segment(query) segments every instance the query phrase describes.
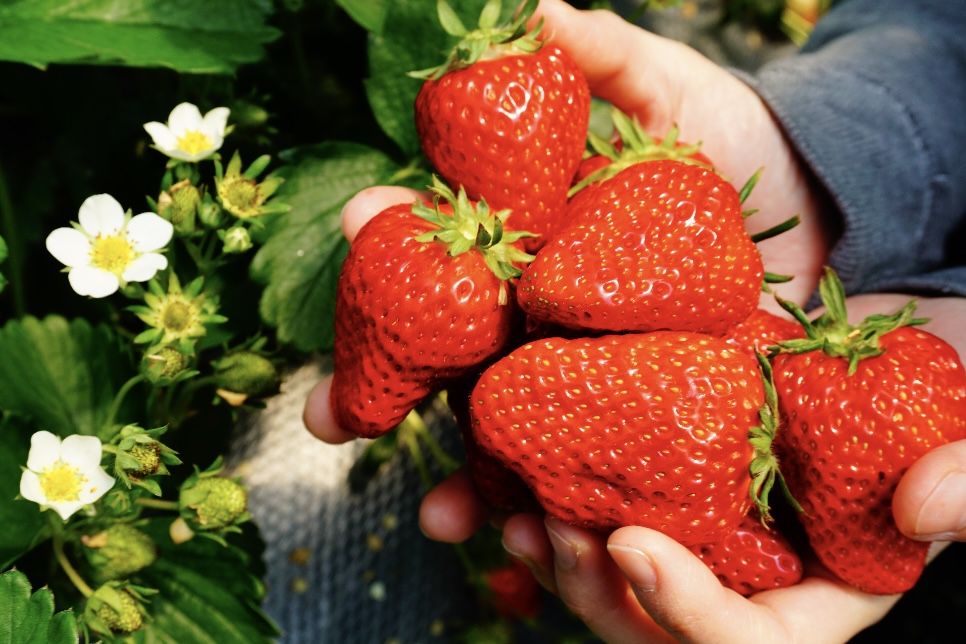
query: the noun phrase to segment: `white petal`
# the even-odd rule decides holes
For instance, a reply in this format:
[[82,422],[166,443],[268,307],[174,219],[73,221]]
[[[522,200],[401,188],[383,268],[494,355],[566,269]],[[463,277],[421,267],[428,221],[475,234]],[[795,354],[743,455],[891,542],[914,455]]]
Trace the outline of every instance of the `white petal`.
[[91,260],[91,246],[90,239],[83,233],[73,228],[58,228],[51,232],[46,239],[47,250],[59,261],[69,267],[88,265]]
[[185,102],[178,105],[171,111],[168,120],[168,126],[171,131],[176,137],[180,137],[187,131],[196,131],[200,130],[203,120],[199,108],[193,104]]
[[109,271],[90,266],[78,266],[71,269],[68,275],[69,282],[74,291],[81,295],[99,298],[108,296],[117,291],[120,285],[118,277]]
[[48,431],[43,430],[34,433],[31,437],[31,447],[28,454],[27,468],[35,472],[40,472],[45,468],[54,464],[61,458],[61,439],[56,435]]
[[122,278],[128,282],[144,282],[150,280],[158,271],[163,270],[168,266],[168,261],[163,255],[156,253],[147,253],[140,256],[130,263],[123,273]]
[[163,248],[171,239],[174,231],[173,226],[170,222],[153,213],[147,212],[134,216],[129,222],[126,229],[129,240],[136,251],[143,253],[157,250]]
[[97,468],[83,472],[89,480],[84,483],[79,495],[79,500],[84,504],[93,503],[109,491],[116,484],[116,479],[98,466]]
[[80,501],[64,501],[62,502],[45,502],[44,504],[52,509],[66,521],[71,516],[86,505],[87,503]]
[[22,473],[20,484],[20,495],[24,498],[30,501],[41,504],[46,504],[46,498],[41,485],[39,477],[34,471],[27,470]]
[[228,118],[230,114],[230,109],[225,107],[218,107],[211,110],[204,116],[201,131],[208,135],[213,141],[217,141],[219,146],[223,140]]
[[166,153],[170,150],[176,148],[177,142],[177,138],[166,125],[158,122],[150,122],[143,125],[144,128],[151,137],[156,146]]
[[109,235],[114,235],[121,231],[124,225],[125,215],[123,208],[115,198],[107,194],[99,194],[87,198],[80,207],[79,214],[79,222],[84,231],[92,237],[96,237],[100,234]]
[[99,438],[92,436],[74,434],[66,437],[61,444],[61,460],[82,470],[86,470],[95,467],[99,467],[102,456],[102,444]]

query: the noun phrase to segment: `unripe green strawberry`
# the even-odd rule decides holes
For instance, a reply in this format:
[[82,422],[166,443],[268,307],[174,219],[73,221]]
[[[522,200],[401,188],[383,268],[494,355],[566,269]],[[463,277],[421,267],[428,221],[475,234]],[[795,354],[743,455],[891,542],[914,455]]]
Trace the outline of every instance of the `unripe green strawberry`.
[[254,396],[262,395],[276,390],[280,383],[280,376],[277,368],[270,360],[256,352],[248,351],[240,351],[226,356],[214,364],[216,378],[218,386],[232,392]]
[[203,530],[217,530],[231,526],[246,515],[248,491],[240,482],[224,477],[214,476],[198,478],[193,484],[183,487],[180,494],[179,503],[182,509],[189,508],[192,512],[192,520]]
[[187,371],[191,364],[191,358],[172,345],[162,345],[148,349],[145,353],[140,365],[142,374],[153,384],[160,386],[166,386],[174,382],[177,377]]
[[158,555],[156,544],[146,533],[127,523],[117,523],[98,533],[83,536],[84,553],[95,571],[97,578],[104,581],[127,578],[154,563]]
[[189,179],[185,179],[173,185],[158,198],[158,214],[172,223],[177,233],[184,235],[194,233],[196,226],[196,218],[202,199],[202,195],[198,188],[192,184]]
[[144,618],[139,601],[125,587],[114,582],[108,582],[96,590],[88,600],[85,612],[88,624],[96,631],[105,635],[112,634],[129,634],[139,630],[144,625]]

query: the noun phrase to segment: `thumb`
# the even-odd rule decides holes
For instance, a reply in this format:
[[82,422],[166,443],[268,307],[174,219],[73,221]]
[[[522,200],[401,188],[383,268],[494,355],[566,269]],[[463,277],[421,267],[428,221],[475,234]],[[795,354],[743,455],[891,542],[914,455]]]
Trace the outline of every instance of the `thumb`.
[[966,541],[966,439],[938,447],[922,456],[901,479],[894,494],[892,507],[896,524],[903,533],[913,539],[933,541]]

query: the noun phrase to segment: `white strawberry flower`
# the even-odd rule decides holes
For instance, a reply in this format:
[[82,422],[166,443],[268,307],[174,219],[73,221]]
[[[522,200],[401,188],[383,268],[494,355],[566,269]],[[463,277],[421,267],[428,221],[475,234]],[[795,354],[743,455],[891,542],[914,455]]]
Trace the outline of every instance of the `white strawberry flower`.
[[182,161],[195,162],[204,159],[220,149],[223,143],[230,109],[223,107],[214,108],[202,116],[198,107],[193,104],[185,102],[178,105],[170,112],[167,123],[153,122],[146,123],[143,127],[152,138],[156,148],[169,157]]
[[47,250],[58,260],[70,269],[68,279],[73,289],[79,294],[97,298],[109,296],[128,283],[149,281],[160,270],[164,270],[168,264],[166,257],[160,252],[173,236],[173,225],[156,214],[148,212],[131,217],[111,195],[101,194],[89,197],[81,205],[77,224],[72,223],[72,228],[59,228],[50,233],[46,241]]
[[20,495],[24,498],[39,504],[43,507],[53,509],[64,521],[82,508],[96,501],[114,486],[116,480],[100,467],[102,452],[102,442],[95,436],[71,435],[62,440],[57,436],[47,431],[39,431],[33,434],[26,467],[22,474],[20,485]]

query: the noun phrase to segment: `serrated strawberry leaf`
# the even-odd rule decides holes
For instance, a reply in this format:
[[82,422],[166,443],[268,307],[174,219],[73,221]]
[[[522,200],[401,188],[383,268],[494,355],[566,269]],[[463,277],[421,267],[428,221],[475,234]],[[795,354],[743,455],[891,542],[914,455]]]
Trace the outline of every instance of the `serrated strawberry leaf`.
[[[0,408],[35,419],[38,426],[63,436],[76,433],[108,438],[109,432],[105,425],[115,394],[124,382],[135,373],[130,357],[123,352],[119,340],[107,325],[93,326],[82,318],[71,321],[59,316],[50,316],[43,319],[28,317],[7,322],[0,331]],[[125,422],[134,422],[140,419],[124,415],[131,410],[124,406],[121,419]]]
[[231,74],[242,64],[260,61],[264,56],[263,45],[277,38],[280,32],[266,23],[274,8],[269,0],[208,0],[204,2],[179,2],[171,0],[141,0],[119,4],[113,0],[87,0],[65,4],[62,0],[32,0],[28,2],[0,2],[0,60],[19,62],[43,68],[50,64],[104,64],[143,67],[166,67],[185,72]]
[[[287,165],[279,170],[284,179],[278,198],[291,206],[289,213],[275,221],[268,233],[268,238],[254,258],[251,268],[253,279],[266,286],[259,306],[263,321],[276,328],[279,340],[303,351],[330,349],[334,338],[335,293],[339,270],[349,246],[341,233],[340,212],[347,200],[362,189],[375,185],[398,183],[424,188],[429,182],[429,175],[421,172],[400,173],[401,167],[382,152],[359,144],[339,142],[326,143],[291,150],[281,155]],[[403,174],[409,178],[408,183],[400,178]]]
[[255,644],[272,642],[279,634],[278,626],[259,608],[264,596],[264,586],[260,580],[264,572],[262,553],[264,546],[253,523],[246,523],[242,533],[230,536],[226,547],[212,540],[198,537],[177,545],[172,542],[169,533],[170,517],[151,519],[143,529],[159,545],[159,559],[137,576],[139,585],[159,590],[146,606],[149,617],[144,627],[126,640],[135,643]]
[[77,628],[74,614],[68,611],[54,612],[55,608],[53,592],[46,588],[31,592],[31,585],[25,574],[15,570],[10,570],[0,575],[0,644],[73,644],[77,642]]
[[[32,426],[22,419],[12,415],[6,415],[0,422],[0,490],[5,491],[0,496],[0,544],[0,570],[5,569],[33,547],[39,539],[44,523],[38,504],[32,502],[16,498],[22,471],[20,467],[26,465],[30,444],[30,437],[36,428]],[[0,636],[0,642],[4,641]]]

